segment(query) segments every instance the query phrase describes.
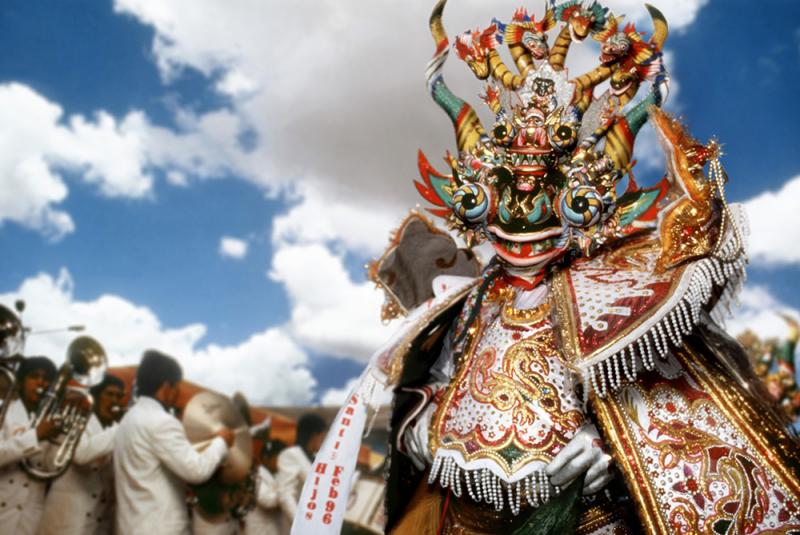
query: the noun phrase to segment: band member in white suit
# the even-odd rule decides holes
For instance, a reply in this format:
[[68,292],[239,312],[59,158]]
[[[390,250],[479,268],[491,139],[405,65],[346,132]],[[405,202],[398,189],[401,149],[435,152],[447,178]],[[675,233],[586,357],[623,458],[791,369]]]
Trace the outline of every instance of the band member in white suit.
[[233,503],[232,489],[227,488],[214,478],[203,484],[194,486],[192,490],[196,502],[192,508],[192,535],[237,535],[240,531],[239,520],[233,517],[230,513]]
[[47,390],[56,373],[55,365],[47,357],[29,357],[22,362],[17,371],[18,398],[11,402],[7,411],[0,436],[0,535],[35,535],[42,513],[47,483],[30,478],[20,467],[20,461],[38,455],[46,445],[45,441],[58,435],[60,429],[47,418],[35,429],[30,429],[30,421],[42,396]]
[[276,478],[273,474],[277,471],[278,456],[286,447],[284,443],[278,440],[267,440],[261,452],[261,464],[259,468],[259,484],[256,496],[256,506],[245,518],[244,535],[281,535],[289,532],[289,526],[282,512],[279,499],[282,493]]
[[192,531],[193,535],[237,535],[239,532],[239,522],[235,519],[228,517],[220,521],[207,520],[197,508],[192,508]]
[[290,527],[297,508],[297,504],[306,478],[310,471],[314,457],[321,446],[327,430],[327,425],[324,419],[318,415],[311,413],[306,413],[298,420],[295,445],[284,450],[278,457],[277,482],[280,489],[280,504],[287,522]]
[[190,533],[184,482],[198,484],[209,478],[226,455],[227,449],[233,442],[234,435],[230,429],[223,428],[205,449],[199,452],[188,441],[181,423],[169,412],[177,402],[182,371],[176,359],[159,352],[151,350],[145,352],[137,372],[136,387],[139,398],[123,419],[115,437],[113,460],[117,503],[116,530],[118,535],[140,534],[153,535],[181,535]]
[[75,452],[72,463],[67,471],[53,482],[46,498],[44,512],[39,529],[39,535],[104,535],[112,532],[114,521],[113,515],[114,501],[113,467],[111,460],[118,417],[121,413],[126,384],[116,376],[107,375],[102,382],[90,390],[95,403],[94,409]]

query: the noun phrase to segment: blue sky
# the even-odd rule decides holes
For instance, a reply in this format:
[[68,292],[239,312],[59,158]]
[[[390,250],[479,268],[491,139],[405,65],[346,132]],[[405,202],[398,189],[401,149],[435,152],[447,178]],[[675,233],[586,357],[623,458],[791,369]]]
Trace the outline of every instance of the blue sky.
[[[0,114],[0,186],[0,250],[7,251],[0,272],[0,301],[6,303],[21,294],[32,304],[27,320],[41,328],[82,321],[111,349],[118,363],[134,363],[144,347],[159,346],[179,354],[190,377],[228,391],[242,387],[257,400],[274,403],[306,403],[342,386],[360,371],[367,356],[390,331],[376,320],[382,298],[364,278],[363,262],[378,255],[389,231],[416,201],[412,186],[416,147],[424,148],[432,160],[452,144],[447,119],[430,105],[421,77],[432,48],[426,30],[427,6],[298,3],[289,7],[262,3],[197,1],[95,0],[5,0],[0,8]],[[755,246],[744,310],[732,327],[752,325],[771,335],[781,333],[781,322],[763,310],[800,308],[798,253],[789,251],[799,240],[800,216],[789,196],[800,176],[795,135],[800,116],[795,101],[800,75],[800,4],[787,0],[765,2],[696,1],[665,12],[674,29],[666,44],[677,89],[669,103],[701,141],[715,135],[724,143],[729,199],[751,205]],[[510,16],[517,2],[488,9],[476,2],[452,2],[444,19],[452,31]],[[60,359],[64,336],[31,338],[32,347]],[[247,253],[232,256],[220,253],[223,236],[238,240]],[[644,156],[636,178],[651,183],[659,175]],[[464,67],[451,55],[453,80],[467,80]],[[778,200],[759,196],[785,187],[786,194]],[[645,32],[650,27],[637,11],[631,17]],[[464,97],[478,87],[466,85]]]

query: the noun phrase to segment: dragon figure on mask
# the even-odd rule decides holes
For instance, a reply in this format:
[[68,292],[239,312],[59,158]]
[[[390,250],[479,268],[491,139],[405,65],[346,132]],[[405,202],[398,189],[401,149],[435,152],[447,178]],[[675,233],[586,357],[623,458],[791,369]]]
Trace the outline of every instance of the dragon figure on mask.
[[[746,223],[741,207],[726,203],[720,144],[695,140],[681,123],[662,110],[670,85],[662,51],[669,32],[663,13],[646,4],[653,30],[649,38],[596,2],[550,0],[540,17],[521,6],[507,23],[497,20],[456,37],[454,51],[485,86],[480,96],[494,120],[487,129],[472,106],[449,89],[442,72],[451,47],[442,20],[446,0],[438,0],[429,22],[436,49],[426,71],[428,92],[454,125],[457,150],[445,154],[446,171],[437,170],[420,150],[416,190],[430,205],[426,210],[466,240],[464,249],[420,212],[413,211],[394,234],[384,255],[369,266],[369,277],[386,292],[383,320],[405,316],[391,340],[376,352],[331,431],[315,466],[339,462],[342,445],[358,441],[363,426],[350,427],[356,414],[363,422],[386,390],[393,393],[385,512],[387,532],[464,534],[625,533],[786,533],[800,530],[800,450],[784,413],[776,411],[742,347],[719,327],[744,279]],[[649,121],[665,155],[666,172],[654,186],[640,187],[632,174],[635,139]],[[570,48],[599,42],[598,66],[572,79],[565,64]],[[318,516],[310,505],[295,526],[319,527]],[[475,248],[488,241],[492,259],[482,267]],[[499,51],[504,44],[514,63],[507,67]],[[303,493],[317,492],[310,479]]]

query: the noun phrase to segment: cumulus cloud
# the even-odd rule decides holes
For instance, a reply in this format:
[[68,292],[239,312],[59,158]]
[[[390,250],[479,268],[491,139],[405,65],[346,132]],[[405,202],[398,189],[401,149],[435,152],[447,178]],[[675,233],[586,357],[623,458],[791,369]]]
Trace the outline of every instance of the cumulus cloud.
[[68,189],[58,170],[76,171],[85,181],[95,184],[104,196],[141,198],[148,194],[152,185],[152,177],[143,167],[142,115],[134,112],[119,122],[106,113],[100,112],[91,120],[81,116],[73,116],[64,122],[62,108],[25,86],[17,83],[0,84],[0,174],[3,178],[3,194],[0,198],[0,222],[11,221],[41,231],[50,238],[58,239],[74,230],[74,222],[68,214],[56,207],[67,197]]
[[762,338],[784,338],[788,335],[789,329],[785,320],[780,316],[787,315],[800,320],[800,310],[785,303],[772,294],[768,287],[761,285],[747,285],[739,295],[739,304],[734,311],[734,315],[727,323],[727,330],[735,336],[749,329]]
[[342,388],[330,388],[323,393],[320,399],[320,406],[342,406],[348,398],[348,396],[358,382],[358,378],[356,377],[347,381],[347,382]]
[[[154,170],[161,170],[169,184],[186,187],[191,179],[219,176],[237,168],[236,160],[248,161],[240,137],[249,127],[237,113],[223,108],[199,116],[185,110],[177,110],[177,129],[171,129],[153,124],[143,112],[134,110],[119,120],[101,109],[90,118],[79,115],[66,116],[61,107],[27,86],[17,83],[0,84],[0,172],[3,177],[4,194],[0,200],[0,223],[11,221],[39,231],[51,239],[59,239],[75,230],[75,225],[69,214],[58,207],[68,196],[67,174],[95,186],[100,195],[112,198],[121,197],[139,199],[153,197]],[[233,81],[241,89],[244,81]],[[247,168],[241,167],[241,172],[248,173]]]
[[295,204],[285,213],[274,217],[272,228],[272,242],[277,246],[296,244],[323,243],[334,243],[352,251],[375,256],[380,254],[387,244],[390,231],[401,224],[400,210],[386,210],[378,209],[368,203],[357,203],[343,204],[324,197],[319,190],[310,188],[300,195],[300,201]]
[[284,245],[274,255],[270,276],[274,280],[283,284],[290,298],[291,312],[290,328],[293,335],[301,344],[321,353],[366,362],[370,356],[390,334],[390,328],[380,322],[380,310],[383,300],[382,294],[376,290],[371,282],[355,283],[345,269],[342,258],[334,254],[322,244]]
[[[138,364],[142,351],[148,348],[157,348],[175,356],[180,361],[187,379],[229,394],[239,389],[255,403],[276,405],[307,404],[312,400],[316,382],[310,373],[308,355],[279,326],[268,328],[235,345],[201,345],[207,327],[198,323],[173,328],[163,325],[155,313],[147,307],[135,304],[118,295],[104,294],[91,301],[82,301],[74,298],[74,283],[67,269],[62,269],[56,277],[43,273],[27,278],[18,289],[0,295],[0,302],[8,306],[21,297],[27,304],[23,321],[35,331],[53,329],[75,324],[84,325],[88,334],[98,339],[107,351],[112,367]],[[75,333],[60,332],[28,336],[26,353],[48,355],[58,364],[63,363],[65,350]]]
[[223,236],[220,241],[219,254],[224,257],[240,260],[247,256],[248,250],[248,242],[240,239],[228,236]]
[[796,246],[800,241],[800,216],[796,204],[800,196],[800,175],[789,180],[777,191],[766,191],[743,203],[748,215],[750,227],[749,252],[752,261],[774,265],[800,263],[800,249]]
[[[180,109],[176,113],[177,129],[170,129],[153,124],[143,112],[134,110],[119,120],[100,109],[90,119],[78,114],[66,117],[61,107],[27,86],[17,83],[0,84],[0,170],[3,176],[4,195],[0,201],[0,223],[9,220],[37,230],[56,240],[75,230],[70,215],[57,207],[69,194],[63,173],[68,171],[87,183],[94,184],[100,194],[107,197],[145,198],[152,195],[155,169],[163,170],[168,183],[178,186],[188,186],[190,177],[195,179],[222,175],[232,170],[248,173],[246,165],[237,167],[236,160],[248,161],[240,139],[249,127],[237,113],[225,108],[199,115]],[[233,79],[240,92],[244,90],[244,81]]]

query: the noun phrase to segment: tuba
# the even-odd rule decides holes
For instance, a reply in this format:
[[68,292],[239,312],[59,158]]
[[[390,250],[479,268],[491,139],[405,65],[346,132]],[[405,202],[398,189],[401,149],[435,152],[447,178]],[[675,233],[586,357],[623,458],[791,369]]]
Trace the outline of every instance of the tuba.
[[[69,467],[79,441],[91,415],[93,399],[86,389],[102,382],[107,366],[107,358],[103,348],[93,337],[81,336],[72,341],[68,348],[66,361],[60,368],[56,378],[42,399],[31,424],[31,428],[36,428],[45,419],[53,420],[60,426],[60,434],[54,439],[51,447],[45,449],[43,456],[36,456],[24,459],[21,463],[23,470],[34,478],[47,480],[59,477]],[[80,387],[70,385],[71,380],[77,382]]]
[[24,330],[21,322],[17,315],[5,306],[0,305],[0,427],[3,424],[7,410],[16,393],[16,372],[22,359],[22,355],[24,344]]

